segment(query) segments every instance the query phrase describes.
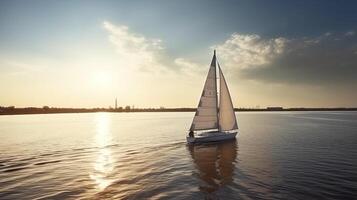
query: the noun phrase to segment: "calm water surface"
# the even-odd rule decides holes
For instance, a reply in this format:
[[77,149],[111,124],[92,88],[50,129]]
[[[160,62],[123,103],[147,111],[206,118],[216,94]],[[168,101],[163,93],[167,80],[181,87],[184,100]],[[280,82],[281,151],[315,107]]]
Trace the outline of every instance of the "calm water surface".
[[357,197],[357,112],[252,112],[237,114],[240,131],[238,141],[216,144],[188,146],[185,142],[185,135],[192,119],[193,113],[101,113],[0,116],[0,199],[178,199],[352,199]]

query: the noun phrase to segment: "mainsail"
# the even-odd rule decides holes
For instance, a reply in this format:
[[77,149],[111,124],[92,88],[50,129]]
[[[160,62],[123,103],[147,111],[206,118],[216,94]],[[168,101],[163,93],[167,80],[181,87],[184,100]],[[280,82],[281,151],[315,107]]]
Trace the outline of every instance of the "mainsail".
[[190,131],[202,130],[213,129],[218,129],[218,110],[217,91],[216,68],[216,55],[214,54],[205,84],[203,90],[199,103],[198,107],[191,126]]
[[238,129],[236,118],[234,111],[234,109],[228,87],[221,69],[219,64],[218,63],[220,82],[220,92],[219,113],[219,130],[222,131],[227,131],[235,129]]

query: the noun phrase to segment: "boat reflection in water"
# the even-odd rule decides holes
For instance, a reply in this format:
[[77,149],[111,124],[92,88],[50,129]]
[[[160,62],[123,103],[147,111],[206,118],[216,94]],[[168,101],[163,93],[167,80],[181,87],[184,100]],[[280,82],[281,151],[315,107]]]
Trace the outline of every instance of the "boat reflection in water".
[[233,180],[233,176],[234,172],[236,159],[237,155],[237,143],[236,139],[231,141],[217,143],[196,145],[189,145],[188,147],[198,172],[197,176],[200,178],[199,190],[205,194],[208,198],[216,196],[215,193],[225,186],[230,184]]

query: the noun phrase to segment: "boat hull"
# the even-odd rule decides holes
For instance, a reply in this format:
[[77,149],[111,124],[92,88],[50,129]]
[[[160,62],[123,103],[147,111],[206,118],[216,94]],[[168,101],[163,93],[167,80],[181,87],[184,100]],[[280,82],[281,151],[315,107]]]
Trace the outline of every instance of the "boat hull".
[[187,136],[187,142],[190,143],[200,143],[217,142],[222,141],[231,140],[235,139],[238,132],[227,132],[229,133],[221,132],[205,132],[207,133],[203,133],[194,137],[191,137]]

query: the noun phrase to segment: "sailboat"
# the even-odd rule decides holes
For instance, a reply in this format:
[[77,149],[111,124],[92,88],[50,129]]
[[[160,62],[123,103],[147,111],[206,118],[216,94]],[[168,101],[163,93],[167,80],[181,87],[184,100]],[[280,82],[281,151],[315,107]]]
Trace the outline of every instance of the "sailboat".
[[[187,137],[187,143],[197,143],[212,142],[235,139],[238,132],[238,126],[231,98],[226,81],[216,57],[216,52],[214,49],[214,54],[212,60],[204,86],[202,94]],[[217,70],[219,76],[217,77]]]

